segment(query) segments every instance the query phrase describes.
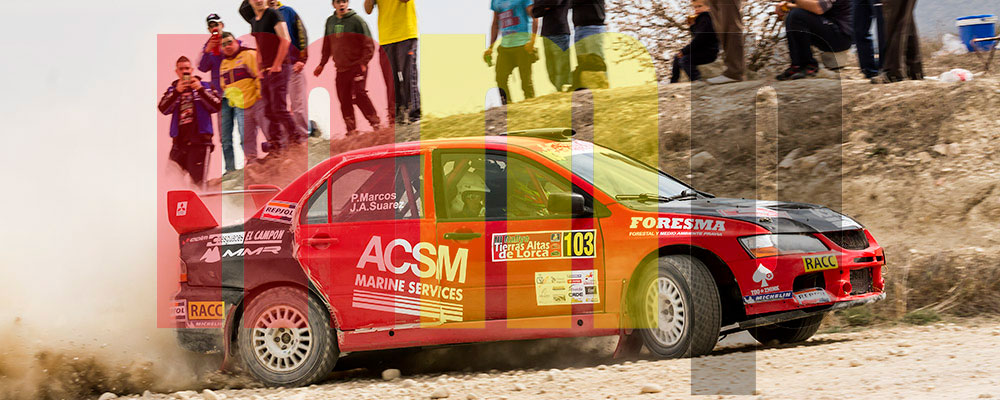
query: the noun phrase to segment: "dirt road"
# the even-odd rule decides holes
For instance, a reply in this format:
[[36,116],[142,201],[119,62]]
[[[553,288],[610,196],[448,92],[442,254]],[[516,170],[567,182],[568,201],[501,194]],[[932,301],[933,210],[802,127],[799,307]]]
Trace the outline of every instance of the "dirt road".
[[[442,366],[412,367],[424,373],[386,381],[377,376],[382,368],[356,369],[339,373],[325,384],[293,389],[253,389],[147,394],[145,398],[162,399],[423,399],[446,395],[450,399],[561,399],[686,398],[695,393],[721,398],[735,397],[840,399],[847,398],[1000,398],[1000,321],[968,321],[958,324],[941,324],[919,327],[908,326],[867,330],[861,332],[822,334],[799,346],[756,348],[745,335],[724,341],[711,356],[690,360],[656,360],[645,357],[634,361],[610,361],[604,352],[613,339],[575,339],[556,342],[556,349],[541,342],[529,344],[498,344],[423,351],[401,355],[392,354],[393,360],[405,365],[409,360],[462,355],[470,362],[450,359],[452,371],[433,372]],[[542,364],[553,365],[572,361],[576,366],[554,369],[486,369],[481,372],[454,372],[468,366],[504,368],[537,360],[517,360],[518,355],[539,357],[538,345],[548,347]],[[494,352],[495,360],[482,360]]]

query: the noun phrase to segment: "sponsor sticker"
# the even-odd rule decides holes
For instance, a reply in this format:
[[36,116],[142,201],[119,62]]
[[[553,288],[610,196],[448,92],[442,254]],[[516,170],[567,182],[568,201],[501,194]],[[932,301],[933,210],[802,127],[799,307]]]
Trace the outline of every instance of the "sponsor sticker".
[[783,291],[779,292],[775,292],[753,295],[744,297],[744,304],[752,304],[782,300],[786,300],[792,297],[793,293],[792,291]]
[[726,229],[725,224],[726,220],[721,220],[702,218],[680,217],[631,217],[630,229],[629,236],[634,237],[661,236],[722,236]]
[[187,201],[182,201],[177,203],[176,209],[175,216],[179,217],[182,216],[186,216],[187,213],[188,203]]
[[260,219],[265,220],[291,224],[294,211],[297,203],[281,201],[269,201],[263,211]]
[[535,272],[536,303],[540,306],[576,304],[595,304],[600,302],[598,291],[597,276],[597,270],[576,270],[572,271]]
[[805,272],[812,272],[839,268],[838,261],[836,255],[821,255],[819,256],[811,256],[803,257],[803,263]]
[[171,315],[175,321],[187,321],[187,309],[186,300],[183,299],[173,300],[170,310]]
[[768,281],[774,279],[773,272],[761,264],[760,264],[752,277],[753,281],[759,284],[763,288],[768,287]]
[[827,303],[831,302],[832,300],[828,292],[821,288],[816,288],[794,293],[794,297],[797,303],[801,305],[811,305]]
[[220,301],[198,302],[188,302],[188,319],[193,320],[215,320],[224,319],[225,313],[225,309],[224,302]]
[[586,258],[594,258],[596,254],[596,230],[575,230],[573,231],[549,231],[506,233],[496,233],[492,235],[491,246],[492,261],[517,261]]

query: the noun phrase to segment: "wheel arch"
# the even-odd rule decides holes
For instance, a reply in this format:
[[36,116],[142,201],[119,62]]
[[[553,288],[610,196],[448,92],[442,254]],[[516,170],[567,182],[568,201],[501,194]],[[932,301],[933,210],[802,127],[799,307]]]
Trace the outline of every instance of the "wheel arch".
[[629,279],[627,286],[625,301],[625,309],[630,310],[638,279],[636,279],[645,267],[660,257],[672,255],[689,255],[701,261],[709,270],[718,289],[722,310],[722,327],[746,319],[746,315],[740,290],[732,270],[720,257],[710,250],[701,247],[688,244],[674,244],[661,247],[643,257]]

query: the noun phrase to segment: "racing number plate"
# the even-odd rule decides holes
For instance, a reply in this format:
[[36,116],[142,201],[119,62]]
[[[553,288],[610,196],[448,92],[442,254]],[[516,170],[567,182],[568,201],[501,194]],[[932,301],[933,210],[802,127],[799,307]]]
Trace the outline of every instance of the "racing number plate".
[[517,261],[583,258],[595,258],[597,247],[595,230],[574,230],[572,231],[548,231],[526,232],[498,233],[493,234],[491,247],[492,261]]

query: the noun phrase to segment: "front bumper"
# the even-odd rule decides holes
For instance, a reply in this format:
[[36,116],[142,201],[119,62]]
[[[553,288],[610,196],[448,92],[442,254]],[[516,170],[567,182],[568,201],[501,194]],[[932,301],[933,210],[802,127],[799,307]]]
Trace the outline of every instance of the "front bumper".
[[724,335],[757,327],[764,326],[807,317],[814,315],[870,304],[885,299],[886,293],[878,293],[853,300],[845,301],[826,306],[821,306],[803,310],[795,310],[763,316],[740,322],[734,326],[725,327],[720,334]]

